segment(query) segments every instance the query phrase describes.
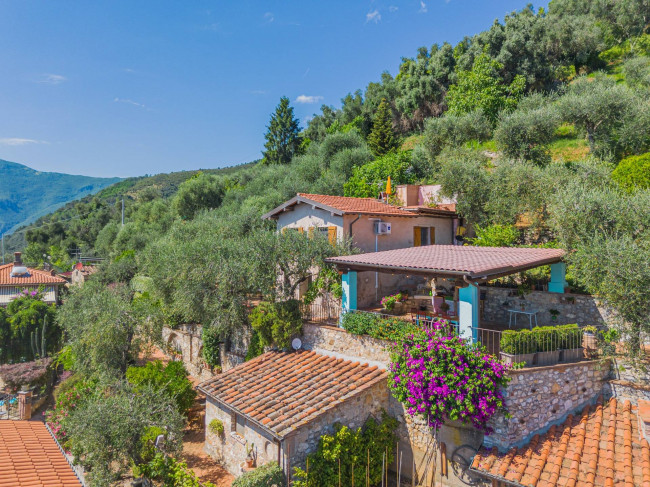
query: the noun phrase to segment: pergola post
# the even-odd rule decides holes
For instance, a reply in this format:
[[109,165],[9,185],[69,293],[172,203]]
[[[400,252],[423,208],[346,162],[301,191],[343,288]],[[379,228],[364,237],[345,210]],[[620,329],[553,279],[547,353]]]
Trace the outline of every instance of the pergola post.
[[357,271],[348,271],[342,275],[342,310],[341,317],[351,310],[357,310]]
[[477,341],[479,321],[479,290],[476,284],[471,284],[466,287],[460,288],[458,293],[459,299],[459,308],[458,312],[459,326],[459,336],[473,342]]
[[551,277],[550,281],[548,285],[548,291],[554,293],[564,293],[567,286],[566,277],[566,265],[563,261],[550,265],[551,271]]

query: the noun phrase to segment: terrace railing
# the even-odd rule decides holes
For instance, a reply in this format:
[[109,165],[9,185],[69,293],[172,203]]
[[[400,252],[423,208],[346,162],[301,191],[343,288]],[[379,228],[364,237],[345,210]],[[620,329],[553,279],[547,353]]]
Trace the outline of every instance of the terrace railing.
[[301,313],[304,320],[312,323],[337,326],[338,325],[341,312],[341,308],[339,305],[331,303],[312,303],[307,305],[301,305]]

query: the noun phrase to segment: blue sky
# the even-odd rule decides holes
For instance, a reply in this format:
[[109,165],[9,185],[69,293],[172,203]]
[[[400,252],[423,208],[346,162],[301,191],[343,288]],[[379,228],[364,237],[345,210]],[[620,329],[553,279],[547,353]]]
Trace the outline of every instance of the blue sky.
[[432,0],[256,2],[137,0],[91,2],[14,0],[0,2],[0,108],[0,158],[22,163],[39,170],[102,176],[131,176],[189,169],[221,167],[259,159],[267,120],[283,94],[289,97],[302,124],[324,103],[338,106],[345,94],[378,79],[384,69],[395,74],[402,56],[414,56],[419,46],[448,41],[453,43],[489,27],[495,19],[526,5],[524,0]]

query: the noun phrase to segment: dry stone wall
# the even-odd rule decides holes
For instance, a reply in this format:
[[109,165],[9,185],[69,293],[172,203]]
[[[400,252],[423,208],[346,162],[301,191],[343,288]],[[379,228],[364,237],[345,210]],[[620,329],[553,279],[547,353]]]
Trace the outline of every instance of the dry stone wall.
[[502,414],[495,416],[489,425],[494,429],[494,433],[484,438],[485,446],[495,446],[502,450],[526,444],[534,434],[545,432],[552,424],[558,424],[564,421],[568,414],[580,411],[586,405],[595,401],[604,390],[610,376],[611,364],[608,359],[553,366],[514,370],[509,373],[512,379],[505,391],[505,400],[511,415],[509,419]]
[[[590,295],[550,293],[543,291],[533,291],[525,295],[523,300],[517,295],[517,289],[484,286],[480,288],[481,293],[485,292],[482,319],[488,322],[507,324],[509,319],[508,309],[520,309],[521,304],[524,304],[526,309],[539,310],[537,317],[539,326],[555,324],[559,325],[577,323],[582,326],[589,325],[599,326],[604,324],[610,317],[611,313],[600,303],[598,299]],[[560,311],[556,321],[552,321],[549,309],[554,309]],[[518,328],[528,323],[527,317],[518,316]]]

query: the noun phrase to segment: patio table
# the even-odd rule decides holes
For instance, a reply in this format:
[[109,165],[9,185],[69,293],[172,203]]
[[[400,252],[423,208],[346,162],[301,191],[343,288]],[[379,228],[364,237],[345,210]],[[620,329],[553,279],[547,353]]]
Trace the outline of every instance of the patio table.
[[532,331],[532,324],[534,319],[535,326],[538,326],[537,317],[538,310],[528,310],[524,311],[515,309],[508,309],[509,315],[509,320],[508,327],[511,328],[514,315],[514,324],[516,328],[517,322],[517,314],[527,315],[529,320],[529,327]]

